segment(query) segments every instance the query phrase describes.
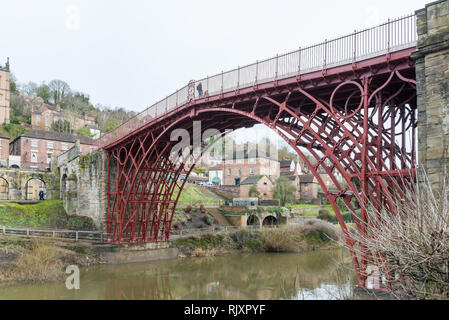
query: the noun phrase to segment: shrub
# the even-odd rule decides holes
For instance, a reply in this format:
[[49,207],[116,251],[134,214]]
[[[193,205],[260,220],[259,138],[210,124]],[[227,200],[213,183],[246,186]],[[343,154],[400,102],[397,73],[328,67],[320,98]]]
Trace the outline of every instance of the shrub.
[[67,224],[69,228],[74,229],[82,229],[84,226],[84,221],[82,219],[75,217],[69,217]]
[[333,222],[333,218],[328,210],[324,209],[320,209],[319,212],[318,217],[321,221],[322,220],[330,222]]
[[204,214],[205,212],[206,214],[206,208],[202,203],[200,206],[200,212]]
[[[438,194],[434,191],[423,170],[417,170],[418,182],[401,186],[404,195],[394,194],[397,212],[393,213],[385,208],[378,211],[371,206],[367,210],[368,218],[372,223],[366,224],[367,233],[363,234],[355,230],[351,232],[352,238],[366,247],[369,251],[382,255],[382,259],[376,259],[374,263],[382,275],[391,275],[390,282],[393,290],[398,289],[418,299],[449,299],[449,293],[449,188],[446,177],[445,182]],[[370,237],[372,233],[376,237]]]
[[189,205],[185,208],[185,212],[187,213],[191,213],[192,209],[193,209],[191,205]]

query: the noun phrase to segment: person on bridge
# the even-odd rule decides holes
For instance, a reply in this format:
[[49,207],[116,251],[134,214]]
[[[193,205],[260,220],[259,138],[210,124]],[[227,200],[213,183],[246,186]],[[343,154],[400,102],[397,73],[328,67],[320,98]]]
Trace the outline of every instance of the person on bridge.
[[197,86],[197,90],[200,98],[201,96],[202,98],[203,94],[202,83],[200,82]]

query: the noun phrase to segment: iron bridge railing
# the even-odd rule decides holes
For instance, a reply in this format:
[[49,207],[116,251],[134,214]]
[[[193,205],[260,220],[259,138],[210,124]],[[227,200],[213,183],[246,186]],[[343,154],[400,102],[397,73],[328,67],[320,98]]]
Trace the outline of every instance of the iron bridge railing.
[[187,85],[166,98],[156,103],[104,136],[96,140],[96,147],[104,147],[150,122],[198,98],[197,85],[201,83],[204,94],[209,97],[273,81],[285,79],[301,75],[361,61],[386,54],[408,49],[416,46],[417,38],[416,16],[414,14],[392,20],[372,28],[354,32],[348,35],[312,46],[304,48],[245,66],[196,81],[192,81]]

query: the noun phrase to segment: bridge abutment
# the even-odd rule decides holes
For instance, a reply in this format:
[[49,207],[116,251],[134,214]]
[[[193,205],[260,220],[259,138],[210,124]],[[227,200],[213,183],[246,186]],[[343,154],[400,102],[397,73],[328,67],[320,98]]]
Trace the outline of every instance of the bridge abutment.
[[411,56],[416,62],[418,117],[418,155],[419,163],[424,166],[433,189],[437,190],[442,186],[444,170],[447,166],[449,157],[449,0],[431,2],[423,9],[416,12],[417,17],[418,37],[417,51]]
[[84,155],[80,153],[78,144],[74,148],[58,157],[58,164],[60,171],[61,199],[63,199],[64,207],[69,215],[75,215],[86,216],[91,217],[96,227],[106,232],[105,225],[107,214],[107,153],[102,149],[98,149],[97,151]]

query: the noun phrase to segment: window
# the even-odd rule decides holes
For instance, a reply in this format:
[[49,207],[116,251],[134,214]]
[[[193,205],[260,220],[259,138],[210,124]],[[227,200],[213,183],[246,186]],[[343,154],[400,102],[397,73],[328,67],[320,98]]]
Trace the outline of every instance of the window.
[[49,125],[49,115],[47,115],[49,114],[45,115],[45,126],[48,127]]
[[36,140],[32,140],[31,142],[31,146],[34,147],[38,147],[38,141]]
[[36,116],[36,121],[39,122],[41,121],[41,116],[39,115]]
[[255,172],[254,167],[251,167],[250,170],[250,175],[254,175]]
[[238,170],[238,175],[241,176],[242,176],[242,170],[240,167]]
[[68,145],[66,144],[62,144],[62,150],[64,151],[68,150]]
[[243,164],[243,160],[242,159],[238,159],[237,162],[237,164]]
[[54,147],[54,143],[52,142],[48,142],[47,145],[48,150],[49,149],[53,149]]
[[248,161],[249,164],[255,164],[256,163],[256,159],[254,158],[249,158]]
[[36,151],[32,151],[31,154],[31,162],[33,163],[37,163],[38,156],[38,152]]
[[50,164],[52,155],[52,153],[47,153],[47,164]]
[[231,169],[229,168],[228,167],[227,172],[228,176],[232,175],[231,174]]

